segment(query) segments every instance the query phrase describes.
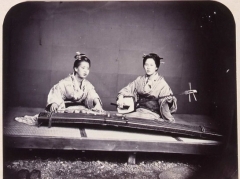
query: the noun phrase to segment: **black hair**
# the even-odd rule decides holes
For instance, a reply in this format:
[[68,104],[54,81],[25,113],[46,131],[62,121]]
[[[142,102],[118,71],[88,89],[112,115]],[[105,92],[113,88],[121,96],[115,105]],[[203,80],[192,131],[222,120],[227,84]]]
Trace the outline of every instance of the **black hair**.
[[143,56],[143,67],[147,59],[152,58],[155,62],[157,68],[159,68],[160,64],[160,60],[164,58],[159,57],[157,54],[153,53],[149,53],[149,54]]
[[78,68],[82,62],[85,62],[89,63],[90,68],[91,66],[91,62],[89,58],[84,55],[86,54],[78,54],[73,57],[76,59],[73,66],[74,74],[76,73],[75,70],[75,68]]

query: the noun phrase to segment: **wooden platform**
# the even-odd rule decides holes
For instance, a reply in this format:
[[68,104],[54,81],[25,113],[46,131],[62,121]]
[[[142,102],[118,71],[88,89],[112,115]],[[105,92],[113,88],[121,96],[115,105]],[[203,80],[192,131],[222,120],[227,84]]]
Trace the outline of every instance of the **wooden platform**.
[[[222,146],[221,141],[196,139],[191,138],[161,135],[153,133],[142,133],[138,130],[132,131],[127,131],[116,128],[94,128],[90,126],[86,128],[80,125],[69,127],[54,126],[50,128],[46,126],[36,127],[38,126],[31,126],[15,121],[14,118],[26,115],[34,115],[43,111],[43,109],[37,108],[11,108],[4,114],[3,125],[4,147],[17,148],[42,149],[53,149],[76,150],[109,151],[121,151],[134,153],[137,152],[153,152],[170,153],[193,154],[209,155],[221,152]],[[174,119],[179,120],[183,123],[193,122],[195,119],[195,123],[202,124],[214,127],[210,119],[204,116],[194,115],[184,115],[176,114]]]

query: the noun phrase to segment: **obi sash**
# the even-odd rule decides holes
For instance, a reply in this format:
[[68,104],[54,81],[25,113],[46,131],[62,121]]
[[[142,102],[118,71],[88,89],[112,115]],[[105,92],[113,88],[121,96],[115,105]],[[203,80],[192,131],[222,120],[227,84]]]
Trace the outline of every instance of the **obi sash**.
[[138,98],[137,104],[137,108],[144,108],[149,110],[158,114],[160,114],[160,106],[158,100],[159,99],[153,96],[149,96],[139,95]]

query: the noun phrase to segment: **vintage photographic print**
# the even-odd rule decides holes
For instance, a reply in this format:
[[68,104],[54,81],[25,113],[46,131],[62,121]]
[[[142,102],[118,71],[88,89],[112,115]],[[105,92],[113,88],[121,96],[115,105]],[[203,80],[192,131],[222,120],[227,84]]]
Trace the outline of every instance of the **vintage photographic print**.
[[77,1],[73,2],[61,1],[22,2],[12,7],[6,15],[3,24],[3,175],[4,179],[20,178],[25,179],[56,179],[123,178],[140,179],[154,178],[165,179],[221,179],[225,178],[238,179],[237,126],[236,43],[236,24],[231,11],[224,5],[215,1]]

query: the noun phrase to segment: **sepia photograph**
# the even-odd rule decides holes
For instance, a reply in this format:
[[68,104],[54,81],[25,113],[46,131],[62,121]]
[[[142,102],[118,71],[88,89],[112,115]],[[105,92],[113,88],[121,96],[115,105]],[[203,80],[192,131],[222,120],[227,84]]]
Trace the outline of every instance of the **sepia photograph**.
[[224,4],[214,1],[78,1],[70,2],[64,1],[32,2],[22,2],[11,7],[4,18],[2,38],[3,59],[2,64],[2,83],[3,105],[2,112],[3,156],[3,179],[98,179],[104,178],[129,179],[238,179],[237,96],[236,24],[233,14]]

